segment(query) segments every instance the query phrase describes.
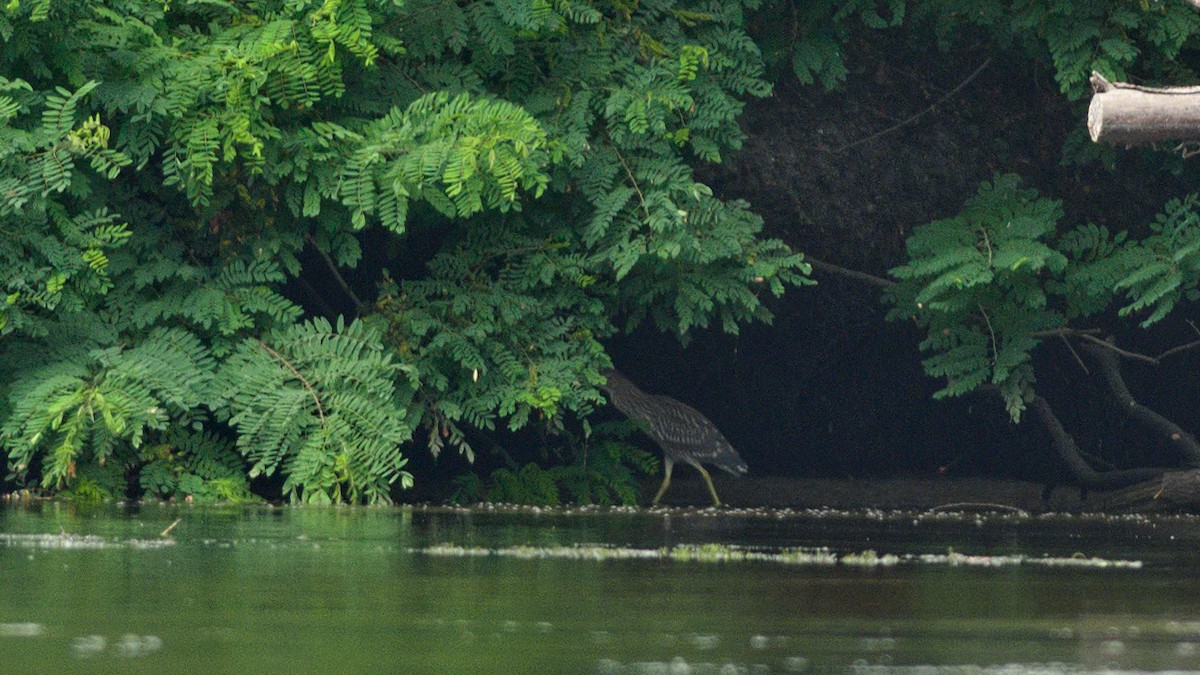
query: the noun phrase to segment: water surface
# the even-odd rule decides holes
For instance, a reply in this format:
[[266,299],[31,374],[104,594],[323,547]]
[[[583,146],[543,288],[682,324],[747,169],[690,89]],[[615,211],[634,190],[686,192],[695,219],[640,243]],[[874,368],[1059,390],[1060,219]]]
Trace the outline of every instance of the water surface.
[[616,510],[209,508],[152,505],[79,509],[67,503],[0,506],[0,662],[3,672],[404,672],[604,673],[953,672],[1050,672],[1200,670],[1200,521],[1189,517],[1118,518],[876,512]]

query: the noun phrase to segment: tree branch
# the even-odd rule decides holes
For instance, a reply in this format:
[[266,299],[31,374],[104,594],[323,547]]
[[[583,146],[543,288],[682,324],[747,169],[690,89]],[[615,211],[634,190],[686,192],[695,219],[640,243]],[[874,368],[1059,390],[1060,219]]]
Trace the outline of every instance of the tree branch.
[[1115,352],[1096,345],[1081,346],[1096,363],[1110,393],[1119,403],[1121,408],[1131,417],[1152,430],[1168,438],[1171,442],[1171,446],[1183,460],[1194,466],[1200,466],[1200,447],[1195,438],[1170,420],[1153,410],[1137,402],[1132,395],[1122,377],[1118,360]]
[[631,186],[635,191],[638,196],[640,204],[642,208],[644,216],[649,219],[650,215],[647,208],[645,197],[636,179],[624,157],[615,146],[610,146],[613,150],[622,165],[629,180]]
[[1064,326],[1058,328],[1035,332],[1030,335],[1037,338],[1062,337],[1066,336],[1077,337],[1114,352],[1123,357],[1160,366],[1163,359],[1181,352],[1200,347],[1200,339],[1170,348],[1154,356],[1143,354],[1122,349],[1107,341],[1095,336],[1101,331],[1095,328],[1079,329]]
[[1101,347],[1108,349],[1127,358],[1143,361],[1155,365],[1159,365],[1159,361],[1154,357],[1134,352],[1130,352],[1122,349],[1110,342],[1090,334],[1080,333],[1079,337]]
[[1029,408],[1042,424],[1051,437],[1052,445],[1058,456],[1079,485],[1085,489],[1103,490],[1119,488],[1161,477],[1168,470],[1153,468],[1142,468],[1097,472],[1083,459],[1073,438],[1063,427],[1047,401],[1035,392],[1029,402]]
[[1070,352],[1085,374],[1090,375],[1090,371],[1089,370],[1064,334],[1060,332],[1058,336]]
[[[1200,346],[1200,340],[1196,340],[1191,342],[1171,348],[1161,353],[1154,358],[1158,361],[1160,361],[1166,357]],[[1200,2],[1200,0],[1196,0],[1196,2]]]
[[360,310],[364,304],[352,290],[338,270],[333,260],[323,248],[319,246],[314,237],[310,234],[307,238],[308,241],[323,259],[328,269],[343,292],[353,301],[356,311]]
[[264,350],[294,375],[313,399],[316,406],[317,414],[323,426],[325,423],[325,417],[323,407],[313,385],[294,367],[292,363],[277,351],[261,340],[256,340],[260,346]]
[[335,319],[338,313],[325,299],[323,295],[306,279],[302,275],[295,278],[306,295],[309,296],[309,300],[316,305],[321,314],[330,319]]
[[901,128],[917,120],[933,110],[950,98],[972,81],[992,62],[993,58],[989,56],[982,64],[957,86],[925,109],[892,126],[853,142],[844,145],[829,152],[840,153],[857,146],[875,139]]
[[804,261],[808,263],[815,269],[825,272],[853,279],[881,287],[889,287],[895,285],[894,281],[867,273],[842,267],[816,259],[805,253]]
[[1031,336],[1038,338],[1046,338],[1060,336],[1070,336],[1086,334],[1095,334],[1101,332],[1099,328],[1078,329],[1067,326],[1060,327],[1041,331],[1032,332]]

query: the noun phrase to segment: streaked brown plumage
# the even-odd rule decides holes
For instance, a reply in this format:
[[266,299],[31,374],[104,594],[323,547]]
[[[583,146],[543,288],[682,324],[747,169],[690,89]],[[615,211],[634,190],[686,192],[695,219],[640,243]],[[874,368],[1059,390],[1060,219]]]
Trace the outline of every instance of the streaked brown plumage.
[[612,404],[629,418],[647,423],[647,434],[662,448],[664,455],[664,480],[652,503],[656,505],[668,487],[674,462],[685,462],[697,468],[704,478],[715,506],[721,505],[710,476],[700,463],[712,464],[734,475],[747,473],[748,467],[728,441],[707,417],[684,403],[666,396],[646,394],[622,374],[614,370],[602,372],[608,382],[600,387],[608,394]]

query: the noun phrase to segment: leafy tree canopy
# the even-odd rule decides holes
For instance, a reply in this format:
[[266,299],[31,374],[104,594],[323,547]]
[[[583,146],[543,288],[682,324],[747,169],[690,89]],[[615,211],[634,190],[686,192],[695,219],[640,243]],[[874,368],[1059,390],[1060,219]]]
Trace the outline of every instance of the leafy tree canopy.
[[[718,161],[741,142],[737,118],[747,98],[768,95],[759,49],[744,31],[744,5],[724,2],[490,0],[481,2],[340,0],[165,3],[141,0],[13,0],[0,15],[0,219],[5,301],[0,312],[0,441],[14,481],[60,490],[81,483],[119,494],[132,479],[153,495],[243,494],[249,478],[283,472],[285,494],[298,501],[387,501],[392,487],[410,483],[400,449],[422,427],[434,452],[448,442],[470,456],[463,429],[562,424],[565,415],[586,415],[598,401],[599,370],[609,365],[600,339],[645,320],[682,336],[714,324],[733,332],[745,321],[771,319],[763,300],[807,279],[801,256],[761,234],[761,220],[743,203],[722,201],[692,175],[694,163]],[[402,242],[415,229],[435,233],[440,245],[419,267],[380,275],[377,298],[360,304],[355,320],[310,319],[281,292],[310,249],[331,264],[318,279],[359,263],[368,229]]]
[[[254,480],[277,475],[290,500],[383,502],[412,481],[404,455],[417,437],[435,453],[448,446],[471,457],[470,430],[537,428],[566,433],[582,460],[552,471],[516,461],[466,492],[551,497],[560,483],[579,498],[630,501],[633,470],[653,470],[653,458],[601,442],[588,463],[588,433],[578,438],[565,421],[587,416],[602,399],[595,388],[609,362],[601,340],[644,322],[685,339],[694,331],[772,319],[767,300],[809,280],[803,256],[762,233],[762,221],[745,202],[720,199],[693,171],[740,148],[739,114],[749,99],[770,95],[769,78],[788,71],[802,82],[834,87],[847,75],[842,49],[857,31],[910,27],[913,37],[937,45],[970,38],[991,51],[1044,63],[1067,100],[1081,98],[1092,69],[1112,78],[1189,83],[1198,78],[1178,58],[1200,34],[1200,18],[1182,2],[1094,0],[875,0],[792,2],[689,0],[287,0],[12,0],[0,14],[0,259],[4,272],[0,318],[0,445],[12,483],[86,494],[140,493],[208,499],[245,498]],[[1109,308],[1152,325],[1200,293],[1200,231],[1194,196],[1172,201],[1157,221],[1132,235],[1089,224],[1064,227],[1061,204],[1000,173],[957,216],[916,228],[888,293],[893,318],[912,318],[928,333],[926,371],[948,382],[939,396],[996,386],[1015,420],[1033,395],[1032,349]],[[285,291],[288,283],[313,284],[355,316],[310,317]],[[384,247],[390,270],[373,268],[365,302],[339,274],[363,261],[365,244]]]

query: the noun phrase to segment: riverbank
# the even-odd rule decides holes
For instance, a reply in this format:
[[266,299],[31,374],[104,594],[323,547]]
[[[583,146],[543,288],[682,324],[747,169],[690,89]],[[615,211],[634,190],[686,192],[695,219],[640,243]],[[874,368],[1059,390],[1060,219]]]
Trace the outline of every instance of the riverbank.
[[[1083,506],[1077,488],[1065,487],[1054,490],[1048,505],[1042,503],[1043,484],[1026,481],[964,478],[808,479],[772,477],[746,477],[738,479],[713,476],[718,493],[725,505],[737,508],[775,507],[780,508],[834,508],[927,509],[956,505],[970,505],[974,508],[996,507],[1035,512],[1046,510],[1079,510]],[[710,504],[710,499],[702,478],[675,477],[661,504],[674,506]],[[659,485],[647,485],[647,501]]]

